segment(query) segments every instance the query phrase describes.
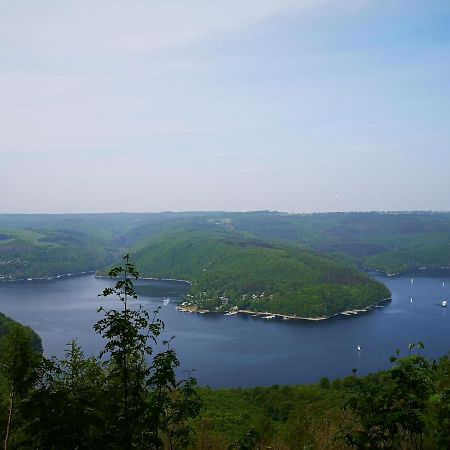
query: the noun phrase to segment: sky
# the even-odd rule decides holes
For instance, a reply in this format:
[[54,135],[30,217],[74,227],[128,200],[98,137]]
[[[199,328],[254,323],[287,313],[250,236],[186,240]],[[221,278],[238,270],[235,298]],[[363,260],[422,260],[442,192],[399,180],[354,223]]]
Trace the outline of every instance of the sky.
[[446,0],[244,0],[48,1],[0,0],[0,213],[142,212],[204,210],[275,210],[291,212],[402,210],[450,210],[450,2]]

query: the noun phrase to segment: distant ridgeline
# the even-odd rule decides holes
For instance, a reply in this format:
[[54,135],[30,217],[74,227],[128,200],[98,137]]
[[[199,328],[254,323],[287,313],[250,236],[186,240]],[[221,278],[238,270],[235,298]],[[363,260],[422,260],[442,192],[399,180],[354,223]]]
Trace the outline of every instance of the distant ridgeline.
[[198,230],[166,233],[152,240],[132,253],[132,259],[143,277],[186,279],[193,283],[185,306],[186,310],[202,310],[228,312],[238,310],[269,313],[308,318],[324,318],[346,310],[363,309],[391,296],[386,287],[350,266],[308,251],[286,246],[275,245],[231,232]]
[[31,337],[31,344],[34,349],[39,352],[42,352],[42,344],[41,339],[31,328],[22,325],[16,322],[2,313],[0,313],[0,353],[2,348],[2,344],[4,337],[8,335],[16,326],[23,327],[26,331]]

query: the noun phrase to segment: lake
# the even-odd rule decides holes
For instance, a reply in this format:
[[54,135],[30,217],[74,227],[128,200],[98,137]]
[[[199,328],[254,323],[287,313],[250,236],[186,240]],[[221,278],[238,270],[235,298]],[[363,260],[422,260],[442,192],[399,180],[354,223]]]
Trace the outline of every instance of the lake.
[[[406,355],[408,344],[423,341],[425,345],[424,355],[434,358],[445,355],[450,349],[450,309],[439,306],[441,300],[449,297],[450,270],[433,271],[423,270],[393,277],[373,273],[374,278],[386,284],[392,293],[392,303],[359,316],[341,317],[321,322],[305,321],[266,320],[245,316],[227,316],[215,314],[193,314],[178,312],[174,305],[182,301],[189,286],[180,282],[139,280],[136,289],[140,296],[140,302],[150,310],[160,307],[160,316],[166,325],[166,336],[175,336],[174,345],[184,369],[195,369],[194,375],[200,384],[215,387],[248,387],[260,385],[312,383],[325,376],[331,379],[350,375],[354,367],[362,375],[389,367],[388,357],[398,348]],[[110,280],[85,276],[57,280],[7,283],[0,284],[0,311],[16,320],[33,328],[42,338],[46,355],[63,356],[66,342],[76,337],[87,355],[98,354],[103,345],[102,339],[94,333],[92,326],[101,316],[96,311],[101,302],[109,304],[96,295],[105,287],[112,284]],[[170,297],[170,304],[163,305],[163,297]],[[359,344],[362,352],[356,351]]]

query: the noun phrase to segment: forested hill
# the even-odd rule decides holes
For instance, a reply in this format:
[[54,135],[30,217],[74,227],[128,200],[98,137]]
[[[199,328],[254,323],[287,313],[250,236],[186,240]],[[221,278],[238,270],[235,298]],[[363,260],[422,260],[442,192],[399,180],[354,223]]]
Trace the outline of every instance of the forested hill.
[[[184,226],[195,221],[199,213],[175,213],[147,214],[117,213],[112,214],[22,214],[0,215],[0,281],[34,278],[51,278],[61,275],[99,270],[115,260],[128,251],[130,246],[154,233],[176,226]],[[203,212],[201,222],[206,219]]]
[[275,239],[303,246],[328,255],[333,254],[339,259],[345,259],[361,267],[379,270],[388,273],[398,273],[423,267],[430,268],[450,267],[450,213],[416,212],[385,212],[302,214],[295,215],[271,212],[256,212],[251,213],[228,215],[228,222],[226,226],[236,230],[250,232],[264,239]]
[[34,215],[0,215],[0,279],[7,280],[23,278],[52,277],[61,274],[97,270],[112,262],[135,246],[140,245],[163,232],[187,230],[212,230],[247,234],[265,241],[276,242],[317,252],[340,261],[346,261],[359,268],[365,267],[391,273],[396,273],[422,267],[450,267],[450,213],[437,213],[423,212],[294,214],[265,211],[243,213],[224,212],[146,213]]
[[33,349],[39,352],[42,352],[42,344],[41,339],[31,328],[22,325],[16,322],[12,319],[0,312],[0,354],[2,350],[4,338],[8,335],[13,331],[15,327],[21,327],[30,338],[31,346],[32,344]]
[[130,256],[143,277],[172,278],[190,280],[193,284],[186,307],[195,310],[221,311],[246,310],[312,318],[325,317],[347,310],[364,308],[390,296],[388,288],[351,267],[305,250],[271,244],[267,242],[234,233],[215,230],[189,230],[166,233],[137,248]]

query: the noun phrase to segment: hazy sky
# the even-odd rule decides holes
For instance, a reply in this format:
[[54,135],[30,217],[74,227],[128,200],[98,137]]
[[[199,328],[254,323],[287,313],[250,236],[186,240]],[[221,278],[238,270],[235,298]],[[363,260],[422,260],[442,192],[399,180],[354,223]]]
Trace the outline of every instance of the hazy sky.
[[248,210],[267,209],[297,212],[347,210],[450,210],[450,4],[449,0],[248,0],[42,1],[0,0],[0,212],[87,212],[189,210]]

